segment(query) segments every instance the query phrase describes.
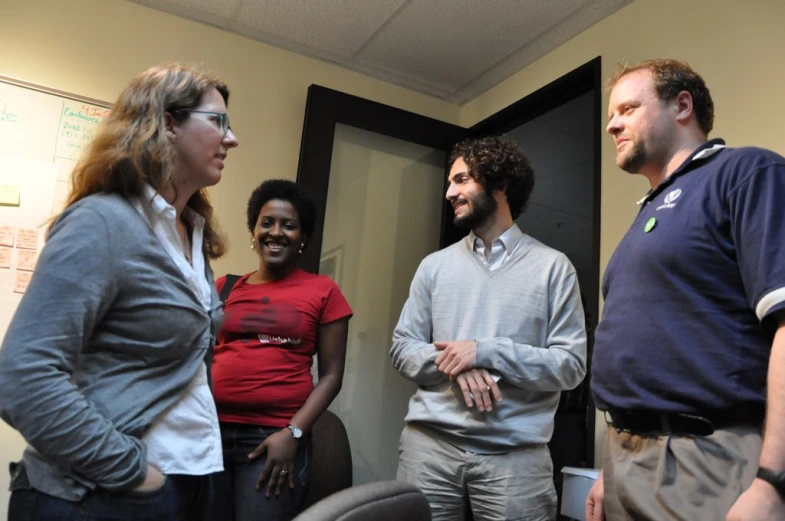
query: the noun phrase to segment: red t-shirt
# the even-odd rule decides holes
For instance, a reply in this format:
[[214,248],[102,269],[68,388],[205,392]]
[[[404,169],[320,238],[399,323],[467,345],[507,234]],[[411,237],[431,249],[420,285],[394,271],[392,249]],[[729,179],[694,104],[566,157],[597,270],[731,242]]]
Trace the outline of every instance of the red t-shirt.
[[[284,427],[302,406],[313,389],[311,369],[312,359],[317,350],[316,341],[319,326],[351,316],[352,310],[338,287],[330,278],[295,269],[283,280],[260,284],[250,284],[246,282],[250,272],[238,280],[227,300],[223,325],[219,333],[212,366],[213,390],[220,421],[279,427]],[[220,293],[225,281],[225,276],[215,282]]]

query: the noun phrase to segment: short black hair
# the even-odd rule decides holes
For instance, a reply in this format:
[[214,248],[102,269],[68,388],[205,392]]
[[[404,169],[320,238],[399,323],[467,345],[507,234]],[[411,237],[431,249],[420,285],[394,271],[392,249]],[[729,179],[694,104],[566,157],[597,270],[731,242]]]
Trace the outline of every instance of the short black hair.
[[463,158],[469,168],[469,174],[490,194],[495,190],[504,190],[513,220],[517,219],[520,215],[525,210],[534,187],[535,177],[531,164],[518,143],[510,139],[502,137],[488,137],[479,139],[467,139],[455,145],[449,159],[450,169],[458,158]]
[[262,207],[271,200],[281,200],[289,202],[296,210],[302,232],[310,238],[314,230],[316,217],[316,204],[314,199],[303,187],[292,181],[280,179],[266,180],[252,192],[247,207],[247,224],[249,231],[253,234]]

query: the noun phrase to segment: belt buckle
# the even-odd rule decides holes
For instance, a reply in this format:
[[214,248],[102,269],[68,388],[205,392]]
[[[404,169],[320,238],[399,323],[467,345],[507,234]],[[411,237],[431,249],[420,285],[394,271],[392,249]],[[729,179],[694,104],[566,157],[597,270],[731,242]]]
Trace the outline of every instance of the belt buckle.
[[698,432],[693,433],[699,436],[708,436],[714,433],[715,427],[713,423],[707,418],[701,416],[689,414],[680,414],[684,417],[694,421],[703,428]]

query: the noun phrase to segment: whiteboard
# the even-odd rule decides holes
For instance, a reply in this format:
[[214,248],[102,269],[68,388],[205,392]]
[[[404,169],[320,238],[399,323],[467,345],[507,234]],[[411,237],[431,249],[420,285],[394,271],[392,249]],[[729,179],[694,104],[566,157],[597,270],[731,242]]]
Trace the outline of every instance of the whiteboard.
[[[81,153],[109,112],[110,105],[104,102],[78,96],[0,75],[0,339],[3,337],[25,289],[44,241],[45,232],[51,218],[61,211],[68,193],[70,175]],[[20,460],[24,442],[19,434],[0,421],[0,469],[5,469],[8,461]],[[9,477],[8,472],[0,471],[0,518],[5,519],[7,509]]]
[[45,232],[51,218],[62,210],[68,194],[70,174],[85,147],[109,113],[110,107],[108,103],[63,92],[11,78],[0,76],[0,339],[3,335],[21,298],[44,240]]

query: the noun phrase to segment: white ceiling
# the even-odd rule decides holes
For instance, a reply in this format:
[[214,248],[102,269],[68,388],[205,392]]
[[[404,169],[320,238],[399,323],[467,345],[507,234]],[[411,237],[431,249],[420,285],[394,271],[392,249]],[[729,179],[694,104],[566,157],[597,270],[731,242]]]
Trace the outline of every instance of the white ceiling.
[[380,79],[459,104],[469,101],[634,0],[128,0],[159,10],[212,25],[253,39],[336,64]]

